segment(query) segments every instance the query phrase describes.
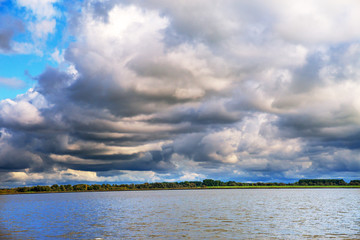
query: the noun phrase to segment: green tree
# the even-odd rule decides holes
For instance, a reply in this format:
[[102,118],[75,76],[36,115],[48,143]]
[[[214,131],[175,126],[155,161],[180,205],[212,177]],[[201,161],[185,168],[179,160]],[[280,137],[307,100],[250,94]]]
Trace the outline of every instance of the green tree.
[[215,186],[215,181],[212,179],[204,179],[203,181],[203,185],[208,186]]
[[351,180],[349,184],[350,185],[360,185],[360,180]]
[[74,185],[73,188],[74,191],[86,191],[88,187],[87,184],[76,184],[78,185]]

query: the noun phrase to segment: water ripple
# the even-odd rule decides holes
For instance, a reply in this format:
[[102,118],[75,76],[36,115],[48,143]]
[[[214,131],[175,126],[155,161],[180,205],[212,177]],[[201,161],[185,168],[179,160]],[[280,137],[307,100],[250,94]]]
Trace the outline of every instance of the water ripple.
[[0,196],[0,239],[150,239],[282,239],[360,239],[360,191],[356,189],[234,189],[222,189],[224,190],[164,191],[115,192],[17,195]]

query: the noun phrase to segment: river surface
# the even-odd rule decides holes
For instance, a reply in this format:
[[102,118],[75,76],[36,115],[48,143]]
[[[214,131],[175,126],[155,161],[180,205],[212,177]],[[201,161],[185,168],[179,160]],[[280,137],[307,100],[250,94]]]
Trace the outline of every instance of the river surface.
[[0,239],[330,239],[360,239],[360,189],[219,189],[217,190],[173,190],[151,191],[103,192],[34,194],[20,195],[0,195]]

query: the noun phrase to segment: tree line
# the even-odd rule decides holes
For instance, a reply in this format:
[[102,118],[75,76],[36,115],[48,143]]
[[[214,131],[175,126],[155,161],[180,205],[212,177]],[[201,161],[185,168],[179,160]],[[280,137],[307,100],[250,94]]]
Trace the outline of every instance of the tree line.
[[248,187],[267,186],[271,187],[276,186],[316,186],[351,186],[360,185],[360,180],[352,180],[348,183],[341,179],[302,179],[297,182],[293,183],[270,182],[264,183],[265,182],[247,183],[231,181],[224,182],[220,180],[205,179],[201,181],[167,182],[160,182],[136,184],[94,184],[90,185],[86,184],[66,185],[61,185],[55,184],[51,186],[41,186],[19,187],[11,189],[14,192],[22,193],[29,192],[66,192],[89,191],[111,191],[134,190],[168,189],[192,189],[196,188],[219,187],[232,187],[241,186]]

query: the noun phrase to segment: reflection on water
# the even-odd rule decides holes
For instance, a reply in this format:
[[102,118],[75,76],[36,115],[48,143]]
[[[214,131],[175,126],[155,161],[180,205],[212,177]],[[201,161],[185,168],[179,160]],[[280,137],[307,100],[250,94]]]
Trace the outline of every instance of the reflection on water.
[[115,192],[14,195],[0,196],[0,239],[146,239],[150,238],[163,239],[312,239],[326,239],[330,238],[345,239],[360,239],[360,189],[225,189],[223,190],[188,190]]

